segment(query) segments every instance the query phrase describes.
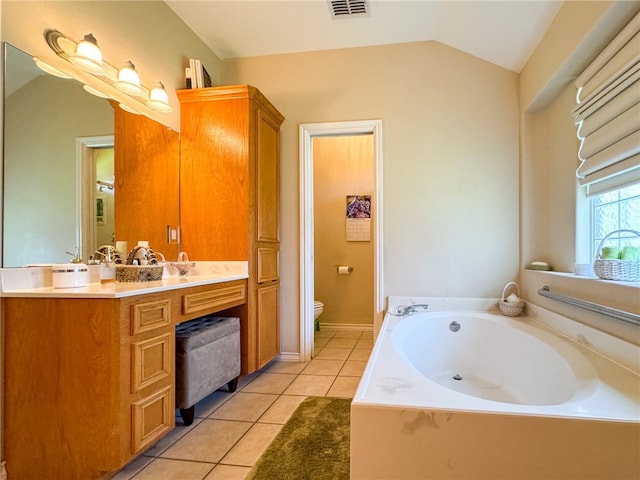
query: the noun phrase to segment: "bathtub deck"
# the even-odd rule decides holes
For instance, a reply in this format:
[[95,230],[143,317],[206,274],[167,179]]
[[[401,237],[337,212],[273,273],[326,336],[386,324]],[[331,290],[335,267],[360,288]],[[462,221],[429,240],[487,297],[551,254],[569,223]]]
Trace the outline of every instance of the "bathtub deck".
[[[517,321],[526,323],[525,331],[533,325],[558,337],[557,342],[569,343],[592,367],[593,376],[570,400],[558,405],[530,405],[511,403],[505,398],[488,399],[457,392],[433,381],[428,380],[403,357],[392,344],[391,334],[402,318],[387,315],[353,401],[351,409],[351,476],[352,480],[507,478],[532,479],[558,478],[575,479],[589,478],[618,479],[640,478],[640,367],[637,363],[640,349],[615,338],[599,338],[603,333],[577,326],[575,331],[559,335],[542,322],[520,317]],[[610,345],[611,352],[594,352],[588,345]],[[495,321],[514,321],[503,316]],[[607,353],[616,356],[614,361],[607,357]]]

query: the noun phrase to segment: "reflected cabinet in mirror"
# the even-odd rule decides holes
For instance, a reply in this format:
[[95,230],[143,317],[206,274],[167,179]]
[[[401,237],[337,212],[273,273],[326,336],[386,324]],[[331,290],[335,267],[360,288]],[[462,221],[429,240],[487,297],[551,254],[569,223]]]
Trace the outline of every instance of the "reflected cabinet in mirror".
[[86,262],[99,246],[123,240],[132,248],[140,240],[147,240],[152,247],[170,259],[176,258],[179,248],[176,239],[169,243],[168,226],[177,230],[179,221],[179,134],[146,117],[125,112],[116,103],[87,93],[78,81],[50,76],[39,69],[29,55],[10,45],[4,43],[5,78],[4,111],[3,266],[8,267],[69,262],[76,252]]

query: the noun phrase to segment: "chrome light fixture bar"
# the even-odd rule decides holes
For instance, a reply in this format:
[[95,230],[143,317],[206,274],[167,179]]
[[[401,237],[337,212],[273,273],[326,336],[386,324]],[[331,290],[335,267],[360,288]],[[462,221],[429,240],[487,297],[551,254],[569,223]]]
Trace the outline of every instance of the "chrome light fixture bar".
[[[165,89],[161,83],[150,90],[140,83],[140,79],[134,65],[129,59],[122,68],[118,69],[103,59],[95,37],[91,34],[85,35],[84,39],[77,43],[56,30],[48,30],[44,35],[49,46],[59,57],[68,62],[72,70],[76,68],[91,75],[96,79],[126,96],[124,100],[117,93],[107,94],[109,88],[99,89],[89,85],[84,85],[85,90],[96,95],[116,100],[124,110],[134,113],[144,113],[146,108],[155,112],[166,113],[172,112]],[[82,75],[71,76],[81,81]],[[39,58],[36,63],[44,63]],[[65,74],[69,73],[65,67]]]

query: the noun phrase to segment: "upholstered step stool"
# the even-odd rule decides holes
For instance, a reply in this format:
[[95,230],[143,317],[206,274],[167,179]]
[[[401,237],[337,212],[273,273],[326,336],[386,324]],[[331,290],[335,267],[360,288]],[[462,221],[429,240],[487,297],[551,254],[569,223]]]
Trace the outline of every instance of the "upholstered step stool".
[[235,391],[240,373],[240,322],[238,317],[204,317],[181,324],[176,327],[176,408],[180,408],[180,413],[185,425],[189,425],[193,422],[195,411],[195,404],[227,383],[229,392]]

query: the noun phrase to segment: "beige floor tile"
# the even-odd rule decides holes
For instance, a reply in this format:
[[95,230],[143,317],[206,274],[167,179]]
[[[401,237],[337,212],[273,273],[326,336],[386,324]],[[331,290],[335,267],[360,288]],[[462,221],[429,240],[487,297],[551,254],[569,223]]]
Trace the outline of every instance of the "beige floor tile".
[[331,360],[313,359],[301,373],[303,375],[337,375],[344,364],[344,360]]
[[326,346],[332,348],[351,348],[355,347],[356,343],[358,342],[358,338],[343,338],[335,337],[330,339]]
[[140,456],[132,462],[127,465],[114,476],[110,480],[129,480],[143,468],[151,462],[153,458],[145,456]]
[[200,418],[194,418],[193,423],[189,426],[184,426],[180,417],[176,418],[176,427],[168,433],[153,446],[144,452],[144,455],[155,457],[160,456],[162,452],[171,446],[181,438],[196,427],[203,420]]
[[270,364],[265,372],[272,373],[298,374],[306,367],[307,363],[303,362],[279,362],[277,361]]
[[256,423],[229,452],[220,463],[230,465],[253,466],[267,447],[276,436],[282,427],[282,425],[276,424],[268,424]]
[[244,387],[242,388],[242,392],[262,393],[279,394],[283,392],[295,378],[297,376],[293,374],[267,373],[262,373],[262,374]]
[[327,393],[327,397],[334,397],[353,398],[358,386],[360,379],[359,377],[337,377],[335,381]]
[[224,420],[204,419],[201,423],[172,446],[162,453],[161,457],[168,458],[206,462],[217,463],[229,450],[245,433],[250,428],[252,424],[247,422],[229,421]]
[[372,349],[373,345],[373,338],[365,338],[363,337],[357,341],[355,348],[367,348]]
[[208,463],[184,461],[179,460],[159,458],[154,460],[139,473],[135,476],[135,480],[202,480],[212,471],[214,464]]
[[369,357],[370,357],[371,351],[370,349],[354,349],[351,353],[348,358],[348,360],[355,361],[368,361]]
[[329,337],[317,337],[315,338],[314,339],[314,346],[318,348],[321,348],[327,345],[327,343],[332,339]]
[[240,377],[238,384],[238,389],[242,389],[245,386],[263,373],[263,371],[255,371],[250,374],[246,375]]
[[321,350],[321,348],[314,347],[314,351],[312,357],[313,358],[314,358],[318,355]]
[[251,467],[246,467],[226,465],[217,465],[209,475],[204,480],[244,480],[245,478],[251,470]]
[[287,421],[302,401],[307,398],[306,396],[292,395],[281,395],[271,406],[259,420],[260,423],[270,423],[283,424],[287,422]]
[[322,329],[319,331],[315,331],[314,334],[314,338],[318,338],[322,337],[331,338],[336,334],[336,330],[332,330]]
[[361,338],[363,332],[359,330],[341,330],[337,332],[334,338],[344,338],[357,339]]
[[333,376],[305,375],[299,375],[285,391],[285,394],[291,395],[325,396],[331,385],[335,377]]
[[367,362],[363,361],[347,360],[342,368],[339,373],[339,376],[361,377],[364,370],[366,366]]
[[351,349],[324,347],[326,348],[322,348],[314,358],[318,359],[331,360],[346,360],[351,352]]
[[[226,387],[223,387],[223,390],[216,391],[203,399],[195,405],[195,418],[207,418],[211,413],[233,397],[236,394],[226,391]],[[181,417],[176,410],[176,425],[184,426]]]
[[231,399],[211,414],[209,418],[228,420],[234,420],[252,422],[257,421],[279,396],[273,394],[247,393],[243,391],[238,393]]

